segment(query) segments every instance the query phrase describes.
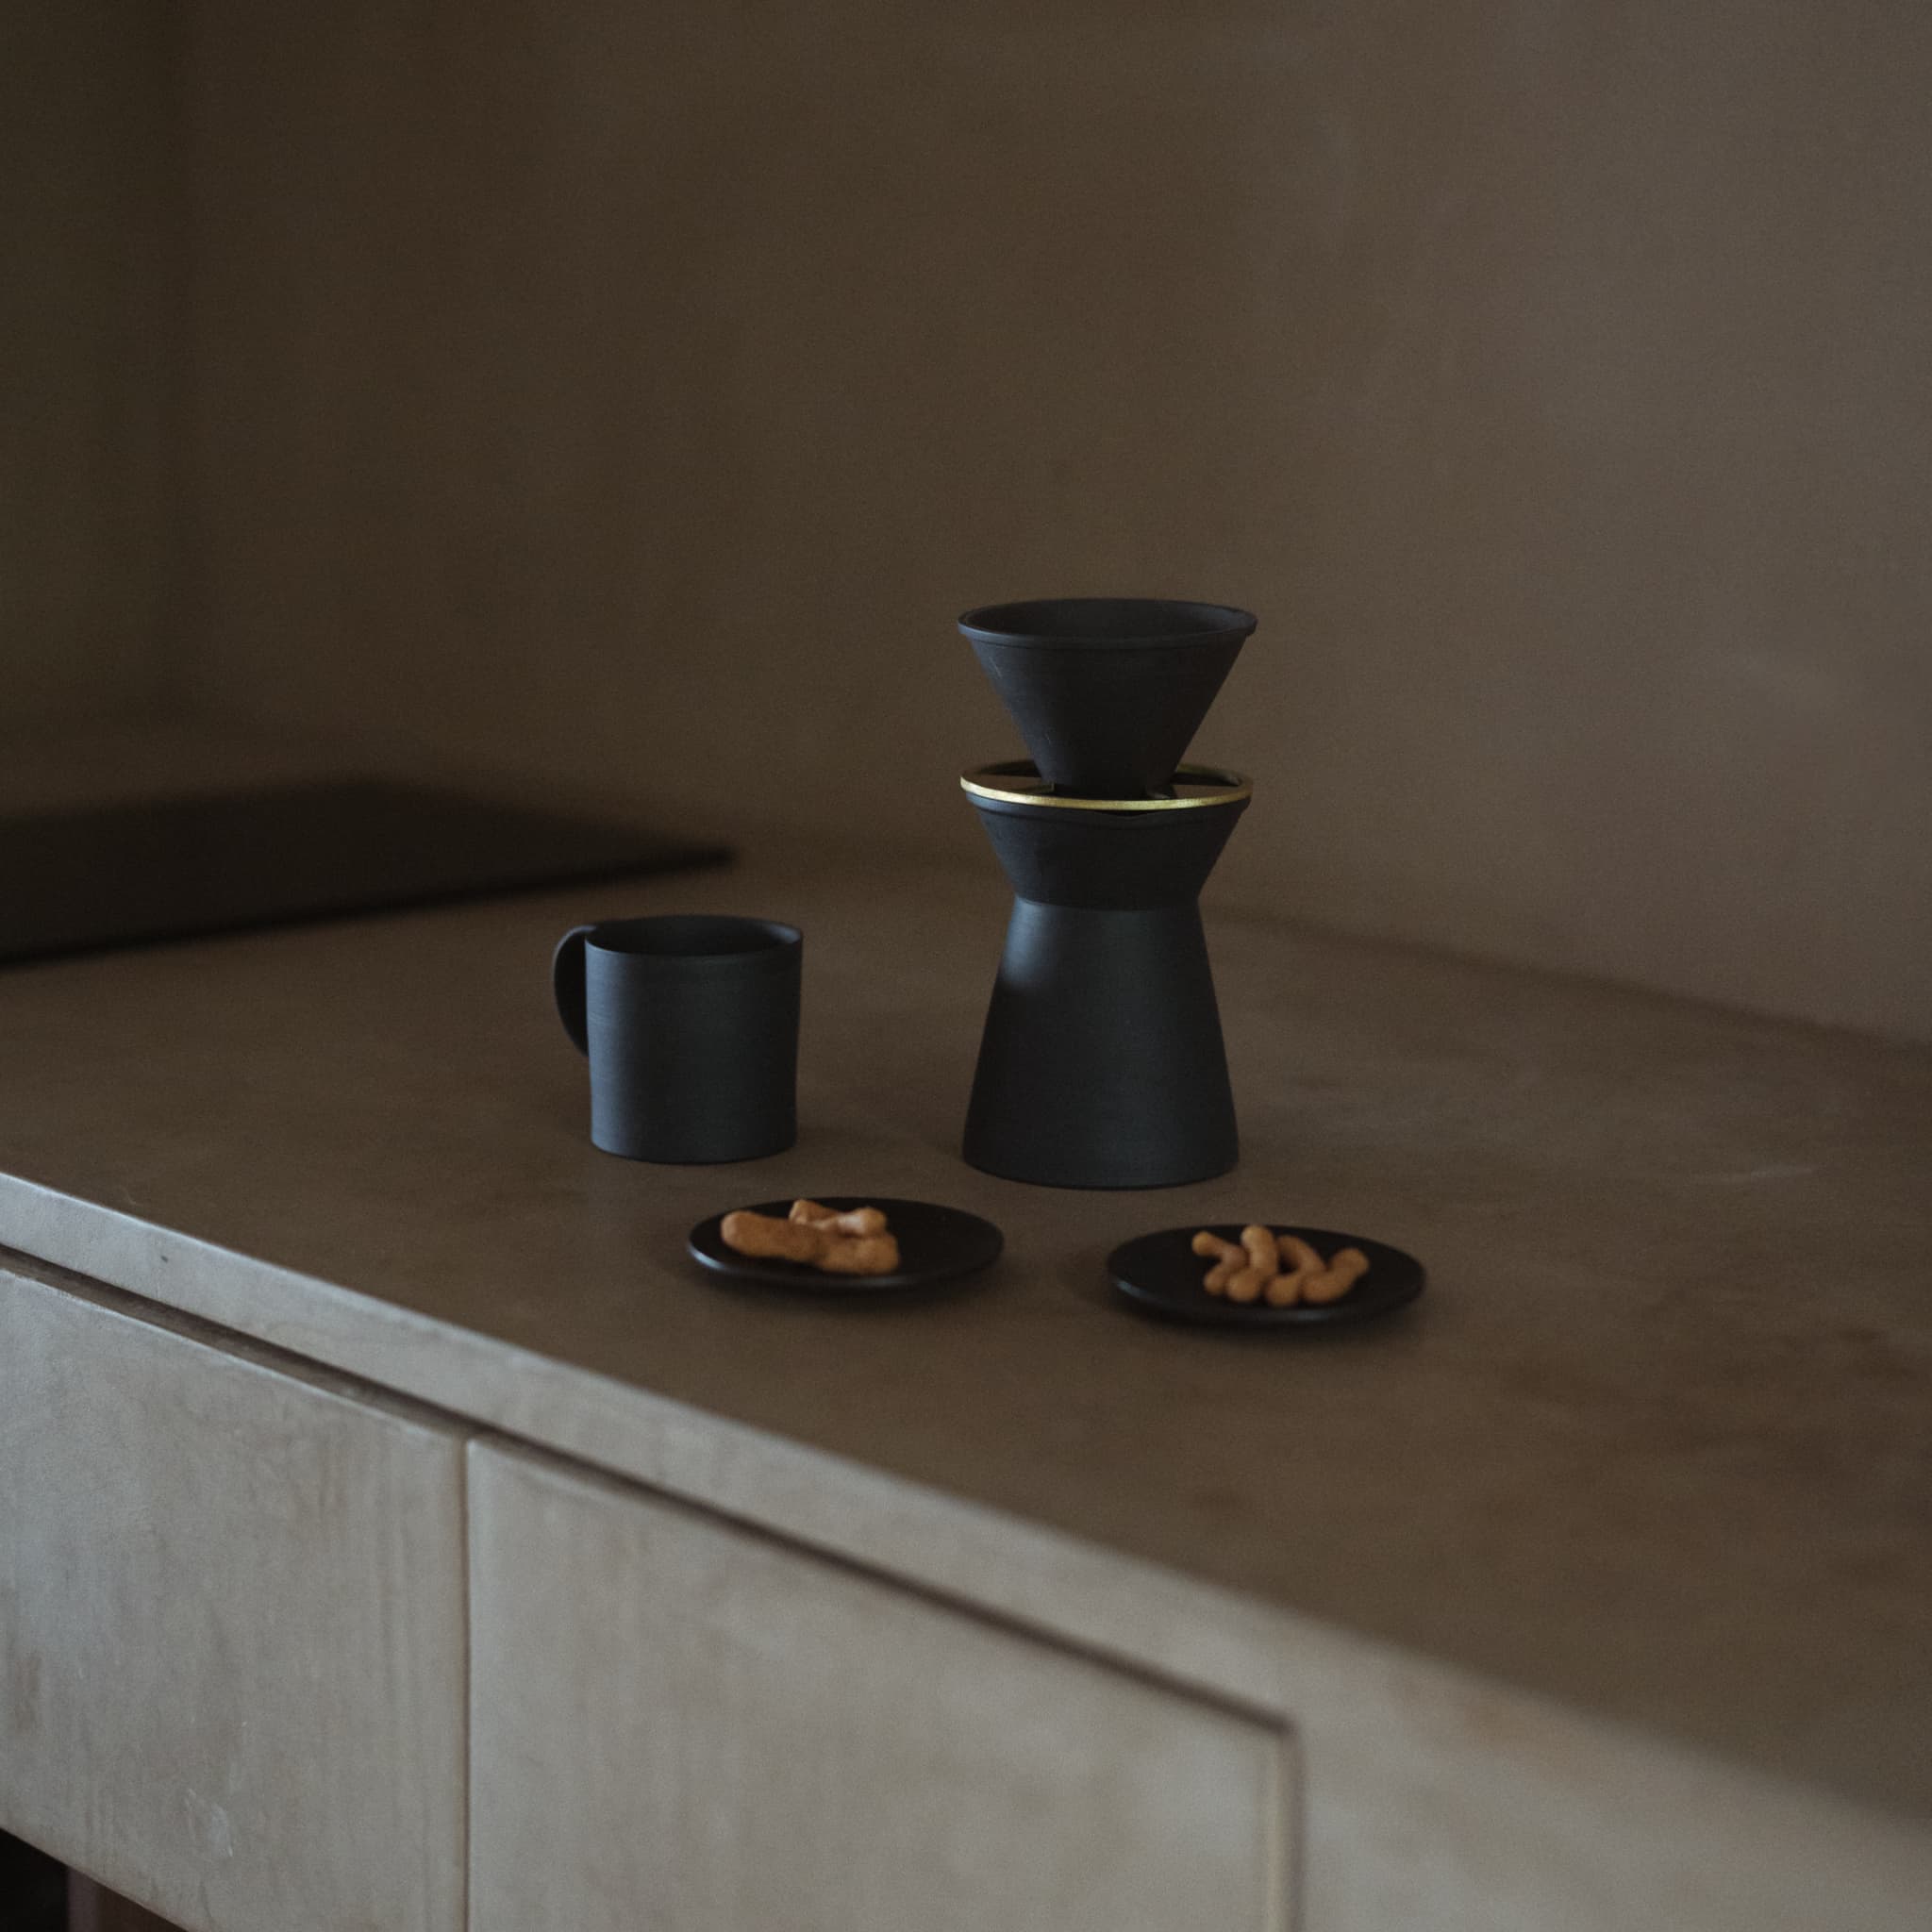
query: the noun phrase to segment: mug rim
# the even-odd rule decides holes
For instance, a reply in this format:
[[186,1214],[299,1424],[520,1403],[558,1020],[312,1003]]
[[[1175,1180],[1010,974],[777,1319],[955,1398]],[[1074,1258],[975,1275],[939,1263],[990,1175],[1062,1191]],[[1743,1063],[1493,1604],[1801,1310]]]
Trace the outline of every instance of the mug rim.
[[[803,945],[802,930],[784,922],[743,915],[703,913],[669,913],[591,922],[583,935],[586,947],[612,958],[680,965],[720,966],[736,961],[750,963],[782,961],[794,958]],[[668,936],[678,929],[695,938],[697,928],[735,937],[736,941],[708,945],[664,946],[625,941],[642,940],[649,931]]]

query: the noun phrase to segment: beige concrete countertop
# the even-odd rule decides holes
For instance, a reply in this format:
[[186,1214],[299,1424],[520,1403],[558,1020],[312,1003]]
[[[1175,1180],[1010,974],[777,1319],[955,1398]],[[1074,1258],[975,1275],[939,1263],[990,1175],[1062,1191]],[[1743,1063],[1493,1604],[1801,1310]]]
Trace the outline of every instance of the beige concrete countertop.
[[[1038,1191],[971,1172],[954,1151],[1008,899],[994,864],[957,873],[775,848],[731,871],[0,971],[0,1241],[579,1454],[625,1417],[712,1418],[1060,1536],[1774,1773],[1924,1819],[1932,1799],[1932,1053],[1255,923],[1210,927],[1245,1141],[1241,1170],[1214,1184],[1140,1195]],[[587,1144],[585,1072],[548,1008],[549,944],[578,918],[674,907],[744,910],[798,922],[808,934],[800,1145],[785,1157],[730,1169],[655,1169],[603,1157]],[[1100,1262],[1116,1240],[1160,1225],[1252,1217],[1373,1233],[1424,1257],[1433,1287],[1407,1317],[1332,1338],[1236,1338],[1154,1325],[1110,1303]],[[1008,1256],[974,1291],[914,1307],[866,1309],[751,1297],[712,1285],[682,1255],[684,1231],[708,1211],[773,1195],[842,1192],[929,1196],[987,1213],[1007,1230]]]

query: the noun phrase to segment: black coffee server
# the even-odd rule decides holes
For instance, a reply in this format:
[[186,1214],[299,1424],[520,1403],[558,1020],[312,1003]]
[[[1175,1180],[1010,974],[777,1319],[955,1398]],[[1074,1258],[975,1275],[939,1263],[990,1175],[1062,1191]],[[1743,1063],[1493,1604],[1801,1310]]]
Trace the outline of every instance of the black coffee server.
[[1074,1188],[1154,1187],[1200,1180],[1228,1171],[1238,1159],[1238,1135],[1215,992],[1196,901],[1251,793],[1241,774],[1179,762],[1257,620],[1232,607],[1143,599],[1062,599],[981,607],[958,623],[1020,729],[1032,759],[982,766],[961,778],[1017,896],[982,1040],[962,1150],[970,1164],[1009,1178]]

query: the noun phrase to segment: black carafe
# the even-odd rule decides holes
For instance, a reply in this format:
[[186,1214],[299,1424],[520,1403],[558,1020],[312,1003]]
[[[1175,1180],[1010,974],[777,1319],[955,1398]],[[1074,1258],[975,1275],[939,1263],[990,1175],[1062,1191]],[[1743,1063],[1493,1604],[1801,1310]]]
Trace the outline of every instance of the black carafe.
[[1088,598],[985,608],[960,621],[1039,760],[985,767],[962,779],[1017,897],[988,1016],[966,1124],[964,1154],[970,1164],[1010,1178],[1067,1187],[1128,1188],[1181,1184],[1225,1173],[1238,1159],[1238,1133],[1215,994],[1196,900],[1248,799],[1249,786],[1238,774],[1176,763],[1256,620],[1224,606]]

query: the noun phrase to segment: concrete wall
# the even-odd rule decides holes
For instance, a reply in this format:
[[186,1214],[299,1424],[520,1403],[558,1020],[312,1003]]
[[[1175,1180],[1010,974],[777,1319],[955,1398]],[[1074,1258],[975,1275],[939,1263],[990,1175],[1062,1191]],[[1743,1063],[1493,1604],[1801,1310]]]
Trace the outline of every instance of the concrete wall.
[[1918,0],[1605,0],[1587,5],[1344,0],[943,8],[844,0],[792,9],[705,0],[478,0],[471,6],[201,0],[193,64],[201,693],[241,714],[421,744],[427,754],[625,791],[682,814],[975,851],[955,772],[1018,748],[949,619],[982,598],[1117,589],[1239,600],[1265,619],[1196,749],[1253,769],[1260,790],[1214,889],[1228,902],[1829,1020],[1932,1034],[1932,556],[1925,541],[1932,444],[1932,10]]
[[32,732],[80,717],[143,709],[160,700],[170,683],[169,631],[181,534],[172,463],[180,453],[176,407],[185,368],[185,175],[178,113],[175,9],[163,0],[30,0],[0,8],[0,736]]

